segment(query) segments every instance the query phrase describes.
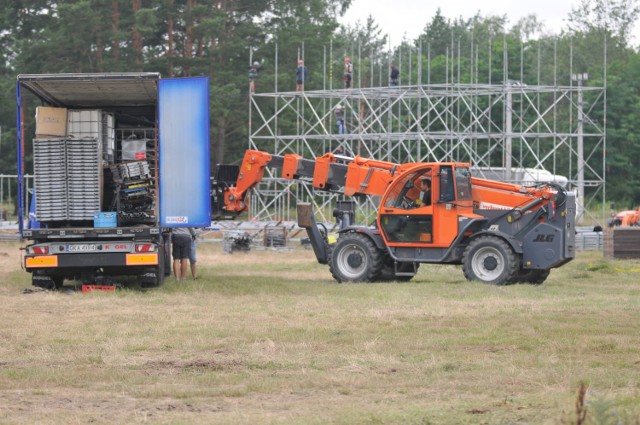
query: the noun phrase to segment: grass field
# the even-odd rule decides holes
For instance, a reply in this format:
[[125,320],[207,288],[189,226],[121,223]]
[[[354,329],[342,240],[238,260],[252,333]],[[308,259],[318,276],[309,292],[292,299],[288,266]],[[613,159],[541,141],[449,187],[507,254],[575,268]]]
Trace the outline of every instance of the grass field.
[[457,266],[424,266],[411,283],[336,284],[325,267],[317,264],[311,251],[295,250],[227,255],[215,244],[199,245],[200,278],[180,285],[170,278],[162,288],[147,291],[123,290],[113,293],[46,292],[23,294],[31,277],[20,269],[19,244],[1,243],[0,250],[0,424],[84,424],[89,423],[220,424],[560,424],[577,423],[576,402],[579,385],[585,383],[586,424],[640,424],[640,261],[605,261],[599,252],[580,253],[576,261],[552,272],[545,285],[496,287],[467,282]]

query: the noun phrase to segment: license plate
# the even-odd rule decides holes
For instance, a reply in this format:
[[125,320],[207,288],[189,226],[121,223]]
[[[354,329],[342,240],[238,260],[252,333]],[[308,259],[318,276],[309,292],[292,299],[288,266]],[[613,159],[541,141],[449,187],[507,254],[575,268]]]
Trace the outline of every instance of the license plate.
[[72,245],[67,245],[67,252],[92,252],[96,251],[96,244],[76,244]]

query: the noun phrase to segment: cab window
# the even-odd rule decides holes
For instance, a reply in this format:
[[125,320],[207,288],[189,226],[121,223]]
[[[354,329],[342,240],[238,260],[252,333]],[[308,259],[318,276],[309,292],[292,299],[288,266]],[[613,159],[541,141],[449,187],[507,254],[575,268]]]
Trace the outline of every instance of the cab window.
[[451,202],[455,200],[454,182],[453,171],[452,166],[442,166],[440,169],[440,195],[439,199],[441,203]]
[[470,178],[471,180],[471,175],[468,168],[456,168],[456,180],[455,178],[457,200],[472,200],[471,189],[471,185]]
[[432,243],[432,215],[383,215],[381,219],[381,224],[384,232],[389,242],[402,242],[425,243]]
[[416,173],[411,173],[405,176],[392,187],[391,191],[387,197],[386,201],[384,206],[390,208],[401,208],[402,202],[403,204],[403,199],[409,191],[413,186],[413,181],[415,177]]
[[385,202],[384,206],[389,208],[408,209],[418,208],[430,205],[432,197],[431,192],[431,182],[432,168],[427,168],[409,174],[397,182],[392,188]]

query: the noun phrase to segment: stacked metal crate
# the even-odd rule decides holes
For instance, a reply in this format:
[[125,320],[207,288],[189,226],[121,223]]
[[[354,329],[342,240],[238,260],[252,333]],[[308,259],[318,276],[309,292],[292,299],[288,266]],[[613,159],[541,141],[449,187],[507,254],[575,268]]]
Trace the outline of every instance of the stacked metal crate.
[[66,143],[64,139],[34,139],[33,144],[35,181],[36,215],[39,221],[43,222],[60,221],[67,220],[68,216],[67,204],[66,152],[65,145]]
[[68,202],[69,220],[93,220],[95,212],[101,211],[102,165],[102,144],[99,139],[86,139],[66,139],[66,146],[67,168]]
[[115,142],[114,114],[99,110],[69,110],[66,116],[66,137],[60,133],[59,137],[43,138],[34,140],[34,161],[36,204],[36,215],[39,222],[86,221],[93,221],[95,212],[101,212],[103,183],[103,162],[113,163]]
[[58,138],[54,139],[34,139],[34,161],[36,204],[36,216],[39,222],[78,221],[93,220],[95,212],[101,211],[102,161],[102,145],[98,139],[79,139]]

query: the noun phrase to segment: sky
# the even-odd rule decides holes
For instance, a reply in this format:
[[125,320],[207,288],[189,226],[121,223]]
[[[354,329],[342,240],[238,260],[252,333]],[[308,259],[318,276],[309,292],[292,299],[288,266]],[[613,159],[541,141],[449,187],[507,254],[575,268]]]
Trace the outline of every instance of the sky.
[[[369,0],[353,0],[352,4],[345,16],[340,19],[340,23],[353,25],[358,19],[363,25],[370,14],[382,30],[390,36],[390,44],[394,46],[398,45],[405,35],[410,40],[415,39],[423,30],[426,24],[430,22],[437,9],[441,8],[441,14],[448,19],[454,19],[458,17],[471,18],[479,11],[481,16],[508,15],[507,29],[521,18],[535,13],[541,21],[545,23],[546,32],[552,34],[559,34],[561,29],[566,26],[566,20],[572,8],[580,4],[580,0],[537,0],[533,1],[511,0],[452,0],[431,2],[426,0],[395,0],[391,1]],[[634,41],[638,40],[637,34]]]

